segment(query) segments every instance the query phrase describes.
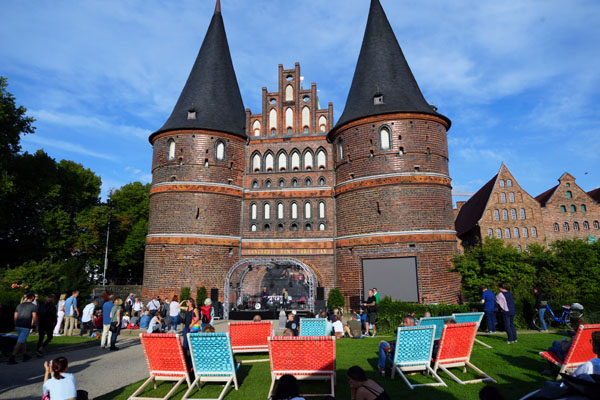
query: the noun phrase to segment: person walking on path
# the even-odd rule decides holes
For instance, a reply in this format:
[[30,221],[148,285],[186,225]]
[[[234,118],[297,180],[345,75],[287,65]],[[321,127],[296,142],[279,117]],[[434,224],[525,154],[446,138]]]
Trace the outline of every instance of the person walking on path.
[[66,293],[62,293],[59,298],[59,299],[58,303],[56,307],[57,311],[56,318],[57,319],[53,334],[55,336],[61,336],[60,333],[60,329],[61,329],[64,318],[65,313],[64,312],[64,306],[66,298]]
[[504,283],[501,283],[498,285],[500,292],[496,297],[496,301],[500,307],[502,313],[505,329],[505,330],[507,332],[508,338],[507,344],[517,343],[517,335],[516,328],[514,324],[514,320],[516,313],[516,309],[513,296],[508,290]]
[[481,286],[482,293],[482,297],[481,302],[483,304],[484,314],[485,314],[488,328],[488,333],[496,333],[496,323],[495,307],[496,303],[495,301],[496,297],[493,291],[489,290],[485,284]]
[[111,325],[110,331],[111,329],[110,350],[112,351],[119,350],[116,346],[116,341],[121,329],[121,320],[123,315],[123,311],[122,306],[123,302],[121,298],[117,298],[114,302],[113,308],[110,313],[111,319]]
[[98,303],[96,300],[95,300],[90,303],[83,309],[81,321],[82,324],[80,332],[80,336],[82,336],[89,330],[91,336],[94,331],[93,318],[93,314]]
[[102,309],[103,323],[103,328],[101,340],[101,348],[108,348],[111,340],[111,336],[112,332],[110,332],[111,319],[110,314],[114,304],[114,295],[110,294],[108,298],[103,305]]
[[11,355],[8,360],[8,364],[16,364],[16,357],[19,353],[23,353],[23,361],[27,361],[31,358],[26,351],[27,341],[31,328],[37,321],[37,307],[32,303],[35,297],[34,293],[30,292],[26,294],[26,300],[18,305],[14,313],[14,321],[16,329],[18,335],[17,342]]
[[542,332],[547,332],[548,330],[544,319],[544,315],[546,311],[547,302],[542,292],[540,287],[534,287],[535,301],[535,307],[534,305],[535,310],[539,315],[539,319],[542,325]]
[[[39,335],[36,354],[38,357],[42,357],[44,353],[44,349],[50,342],[53,338],[53,330],[56,324],[57,314],[56,306],[54,305],[55,295],[49,295],[44,303],[40,304],[37,311],[38,321],[38,329]],[[43,340],[46,335],[46,341]]]
[[75,326],[76,320],[79,316],[79,311],[77,305],[77,298],[79,294],[78,290],[71,293],[73,294],[65,301],[63,308],[65,315],[65,325],[64,332],[65,336],[72,336]]

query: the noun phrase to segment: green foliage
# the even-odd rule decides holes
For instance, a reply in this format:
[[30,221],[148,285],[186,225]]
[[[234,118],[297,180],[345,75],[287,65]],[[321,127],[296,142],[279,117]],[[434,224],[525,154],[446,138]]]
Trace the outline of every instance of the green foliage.
[[203,305],[205,300],[208,296],[206,287],[202,286],[198,287],[200,288],[197,288],[196,298],[196,302],[198,306],[199,306]]
[[191,292],[190,287],[183,287],[181,288],[180,301],[187,300],[191,298]]
[[331,289],[328,295],[328,308],[331,310],[338,308],[336,309],[342,309],[345,305],[345,299],[340,289],[338,288],[334,288],[332,289]]

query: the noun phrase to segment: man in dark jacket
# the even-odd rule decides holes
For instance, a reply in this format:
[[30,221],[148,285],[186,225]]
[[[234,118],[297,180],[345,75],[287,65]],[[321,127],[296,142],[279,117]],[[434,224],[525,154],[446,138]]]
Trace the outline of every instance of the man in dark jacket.
[[544,315],[546,310],[547,301],[543,295],[541,290],[538,286],[534,288],[535,300],[535,311],[538,312],[539,316],[542,326],[542,332],[547,332],[548,330],[544,319]]
[[[44,303],[40,304],[37,311],[38,321],[38,327],[39,335],[36,354],[38,357],[42,357],[44,353],[44,348],[49,344],[53,337],[53,330],[56,324],[57,310],[54,303],[55,299],[55,295],[49,295]],[[47,336],[45,342],[43,336]]]

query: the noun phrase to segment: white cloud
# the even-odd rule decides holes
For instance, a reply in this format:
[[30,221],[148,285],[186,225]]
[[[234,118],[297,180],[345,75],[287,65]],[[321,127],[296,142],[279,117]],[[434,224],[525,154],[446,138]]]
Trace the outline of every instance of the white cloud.
[[50,139],[37,135],[28,135],[23,138],[23,142],[25,143],[29,142],[37,145],[50,147],[58,150],[62,153],[73,153],[111,161],[116,161],[116,157],[112,155],[97,152],[84,147],[77,144],[59,140]]

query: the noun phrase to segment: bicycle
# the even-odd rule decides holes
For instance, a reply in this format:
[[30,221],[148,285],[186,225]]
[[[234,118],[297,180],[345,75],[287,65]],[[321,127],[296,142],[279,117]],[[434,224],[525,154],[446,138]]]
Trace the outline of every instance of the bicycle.
[[[553,322],[563,325],[570,329],[570,325],[571,318],[583,318],[583,306],[577,305],[580,307],[575,308],[571,305],[562,305],[562,314],[558,319],[548,304],[545,305],[546,311],[543,316],[546,327],[550,327]],[[543,325],[540,320],[538,311],[536,312],[532,320],[532,324],[539,330],[543,330],[544,329]]]

